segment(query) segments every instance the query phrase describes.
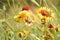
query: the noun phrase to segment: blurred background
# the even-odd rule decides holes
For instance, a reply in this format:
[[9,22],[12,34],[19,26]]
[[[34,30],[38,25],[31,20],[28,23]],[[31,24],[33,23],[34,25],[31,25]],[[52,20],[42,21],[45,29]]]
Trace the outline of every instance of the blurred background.
[[[41,5],[43,5],[44,4],[44,6],[48,7],[52,9],[55,11],[55,14],[56,14],[56,20],[55,19],[53,23],[55,23],[56,26],[59,26],[60,25],[60,0],[43,0],[43,2],[42,2],[42,0],[0,0],[0,40],[40,40],[36,37],[37,39],[34,39],[33,37],[29,36],[28,37],[27,36],[25,37],[26,39],[23,39],[24,37],[22,37],[22,39],[19,38],[19,37],[17,37],[16,32],[19,32],[19,30],[22,30],[22,29],[28,30],[28,31],[32,31],[34,35],[34,34],[41,38],[40,36],[38,36],[38,34],[40,34],[40,32],[35,28],[35,26],[38,26],[38,25],[41,26],[38,24],[36,22],[33,26],[34,26],[34,28],[31,29],[31,27],[28,27],[26,25],[24,26],[23,23],[18,23],[14,20],[14,16],[19,13],[20,10],[22,9],[23,6],[29,6],[32,11],[34,15],[35,14],[36,15],[36,12],[35,12],[39,8],[41,7]],[[55,33],[55,35],[58,35],[58,36],[55,36],[55,39],[54,40],[60,40],[60,36],[59,36],[60,35],[60,32]],[[41,33],[41,36],[43,33]],[[32,30],[34,30],[33,32]],[[36,21],[39,22],[39,21]],[[44,3],[42,4],[42,3]],[[37,25],[36,24],[37,24]]]

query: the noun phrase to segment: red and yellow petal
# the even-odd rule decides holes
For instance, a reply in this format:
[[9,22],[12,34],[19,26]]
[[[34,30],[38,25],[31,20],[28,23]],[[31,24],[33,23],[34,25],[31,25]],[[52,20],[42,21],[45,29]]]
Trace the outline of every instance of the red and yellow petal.
[[15,17],[14,15],[14,18],[18,23],[21,19],[20,15],[16,15]]

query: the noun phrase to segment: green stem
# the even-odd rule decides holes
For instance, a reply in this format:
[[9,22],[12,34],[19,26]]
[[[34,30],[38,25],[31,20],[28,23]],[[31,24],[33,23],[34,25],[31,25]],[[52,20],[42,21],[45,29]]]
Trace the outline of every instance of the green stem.
[[10,6],[10,0],[7,0],[8,4],[9,8]]
[[13,4],[14,9],[15,7],[15,5],[14,0],[12,0]]
[[9,28],[13,31],[14,31],[14,28],[7,22],[5,22],[3,23],[7,24]]

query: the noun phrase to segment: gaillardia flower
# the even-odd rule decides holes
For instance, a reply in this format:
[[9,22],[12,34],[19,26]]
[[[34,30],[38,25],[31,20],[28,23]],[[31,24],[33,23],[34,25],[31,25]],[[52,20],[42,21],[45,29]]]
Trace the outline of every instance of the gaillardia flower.
[[46,23],[46,17],[42,17],[41,20],[42,25],[43,24]]
[[43,18],[40,18],[41,23],[44,24],[47,22],[49,22],[49,17],[43,16],[41,17]]
[[26,17],[29,13],[29,12],[24,10],[24,11],[19,12],[19,14],[15,16],[14,17],[15,20],[19,22],[20,20]]
[[49,30],[53,31],[51,32],[56,32],[55,27],[54,25],[50,24],[48,26]]
[[54,28],[55,27],[51,24],[49,24],[48,27],[50,29]]
[[51,35],[49,34],[50,33],[46,34],[46,40],[50,40],[51,39]]
[[17,32],[17,36],[19,37],[26,36],[28,33],[28,31],[24,30],[19,30],[21,31]]
[[45,24],[44,23],[48,22],[53,18],[55,18],[55,14],[54,14],[53,10],[49,9],[51,8],[44,7],[42,7],[37,10],[37,14],[41,20],[40,19],[41,23]]
[[[15,16],[14,17],[15,20],[19,22],[20,21],[24,19],[27,19],[27,15],[28,17],[31,13],[32,14],[32,12],[28,6],[26,6],[22,7],[22,10]],[[32,15],[33,21],[34,19],[34,17]]]
[[37,15],[41,18],[43,16],[50,17],[54,17],[55,16],[53,10],[49,9],[51,8],[44,7],[42,7],[37,10]]
[[30,15],[26,16],[23,20],[25,24],[29,26],[33,24],[31,23],[33,23],[36,21],[36,17],[32,14],[28,14]]

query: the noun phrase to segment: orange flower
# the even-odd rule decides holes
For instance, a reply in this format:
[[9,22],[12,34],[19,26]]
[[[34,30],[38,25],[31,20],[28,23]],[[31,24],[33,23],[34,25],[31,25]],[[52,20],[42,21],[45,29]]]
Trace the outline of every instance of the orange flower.
[[47,40],[51,39],[51,35],[50,34],[46,34],[46,36]]
[[56,32],[56,29],[55,31],[54,25],[50,24],[49,25],[48,27],[52,32]]
[[53,28],[55,27],[51,24],[49,24],[48,28],[52,29]]
[[28,33],[28,31],[24,30],[21,31],[25,34],[23,35],[27,35]]
[[44,17],[45,18],[41,18],[41,23],[44,23],[42,24],[46,23],[46,18]]
[[15,17],[14,15],[14,19],[18,22],[21,20],[21,16],[20,15],[16,15]]
[[25,24],[29,26],[33,24],[31,23],[33,23],[36,21],[36,17],[34,15],[30,14],[23,19],[23,20]]
[[46,16],[47,17],[49,13],[47,9],[46,11],[46,7],[42,7],[37,10],[37,14],[41,14],[42,16]]
[[17,36],[21,37],[22,36],[26,36],[28,33],[28,31],[24,30],[19,30],[21,31],[17,32]]
[[14,17],[15,20],[18,21],[18,22],[29,14],[27,11],[23,11],[19,12],[19,14],[15,16]]
[[37,15],[41,18],[43,16],[54,18],[55,16],[54,12],[52,12],[54,11],[49,8],[43,7],[39,8],[37,11]]
[[19,37],[22,37],[22,32],[20,32],[16,35]]

